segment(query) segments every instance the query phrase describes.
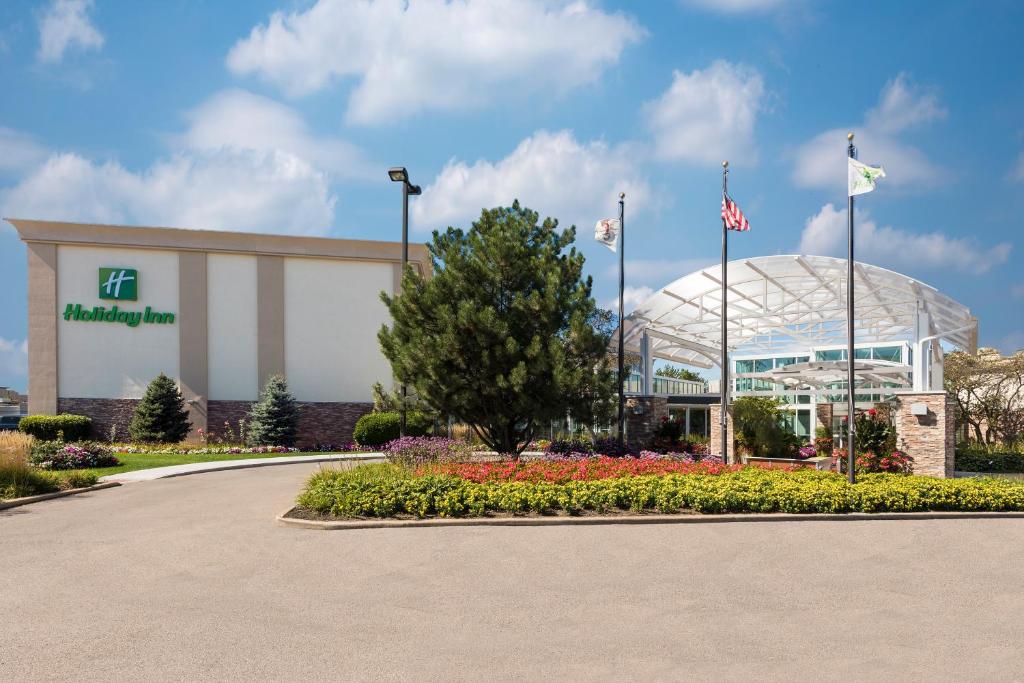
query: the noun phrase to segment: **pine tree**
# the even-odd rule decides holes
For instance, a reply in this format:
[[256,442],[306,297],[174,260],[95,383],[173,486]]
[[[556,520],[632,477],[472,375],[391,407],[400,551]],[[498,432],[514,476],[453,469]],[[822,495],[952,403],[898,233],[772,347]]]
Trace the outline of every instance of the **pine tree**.
[[133,441],[148,443],[178,443],[187,436],[191,428],[183,398],[175,382],[161,372],[158,377],[151,381],[143,397],[134,411],[129,430]]
[[591,294],[591,280],[582,278],[584,256],[573,247],[575,228],[557,231],[557,221],[549,218],[538,225],[538,214],[516,203],[511,207],[485,210],[467,233],[452,227],[444,233],[435,232],[429,248],[435,269],[431,279],[420,279],[410,267],[403,275],[402,295],[381,295],[393,318],[392,328],[382,327],[378,338],[397,378],[413,387],[422,401],[445,414],[471,425],[486,444],[502,453],[520,453],[540,427],[569,414],[583,423],[592,423],[595,411],[613,392],[607,357],[608,333],[598,324],[600,313]]
[[289,391],[284,376],[276,375],[269,378],[261,394],[259,401],[253,405],[249,417],[248,443],[252,446],[272,445],[277,446],[290,446],[294,444],[298,426],[298,406],[295,399]]

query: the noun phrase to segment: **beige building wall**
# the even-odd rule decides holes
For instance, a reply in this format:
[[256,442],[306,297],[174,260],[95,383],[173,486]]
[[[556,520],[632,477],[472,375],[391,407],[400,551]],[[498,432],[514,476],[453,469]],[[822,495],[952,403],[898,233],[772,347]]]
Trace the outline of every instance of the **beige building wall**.
[[298,400],[320,402],[363,402],[372,400],[371,386],[375,381],[390,385],[392,369],[380,350],[376,335],[382,324],[389,322],[390,317],[379,297],[381,291],[393,291],[395,271],[389,262],[342,262],[324,259],[288,258],[285,262],[284,276],[285,368],[290,387]]
[[214,400],[256,400],[259,391],[257,369],[257,256],[244,255],[210,254],[207,261],[209,399]]
[[[175,378],[179,377],[179,320],[172,324],[141,324],[134,328],[122,323],[64,320],[63,313],[67,304],[81,304],[84,308],[117,306],[122,310],[144,310],[148,305],[154,311],[180,313],[179,306],[178,253],[173,251],[141,250],[106,247],[71,246],[62,244],[57,247],[57,281],[56,318],[58,342],[58,396],[72,398],[141,398],[149,382],[161,372]],[[115,301],[99,298],[98,270],[102,267],[122,267],[139,270],[138,301]]]

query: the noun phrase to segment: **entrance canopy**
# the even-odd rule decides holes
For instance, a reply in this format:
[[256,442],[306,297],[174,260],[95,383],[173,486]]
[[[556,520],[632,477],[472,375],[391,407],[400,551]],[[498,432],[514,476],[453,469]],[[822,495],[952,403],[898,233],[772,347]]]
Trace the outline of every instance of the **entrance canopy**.
[[[778,255],[731,261],[728,265],[728,330],[730,354],[773,353],[831,345],[845,345],[847,336],[846,259],[820,256]],[[930,340],[940,340],[972,352],[977,348],[977,322],[969,309],[930,286],[896,272],[859,262],[855,263],[855,333],[857,343],[907,341],[922,349]],[[646,342],[648,356],[708,368],[720,363],[721,266],[716,264],[678,279],[659,290],[624,319],[627,350],[643,353]],[[941,363],[941,349],[934,343],[932,351]]]
[[[843,361],[816,361],[790,364],[767,371],[735,374],[736,379],[748,378],[765,380],[784,388],[797,388],[803,386],[811,386],[819,389],[832,387],[836,382],[846,382],[848,375],[848,362]],[[855,360],[853,366],[855,382],[867,382],[880,386],[897,385],[902,387],[910,385],[912,366],[898,363],[892,363],[883,361]]]

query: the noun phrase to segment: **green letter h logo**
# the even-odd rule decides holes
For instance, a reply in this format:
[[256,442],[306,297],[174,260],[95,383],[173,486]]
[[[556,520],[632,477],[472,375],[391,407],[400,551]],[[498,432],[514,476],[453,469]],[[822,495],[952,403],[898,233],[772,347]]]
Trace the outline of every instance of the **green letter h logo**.
[[99,299],[128,300],[133,301],[137,299],[137,289],[138,277],[136,269],[110,268],[99,268]]

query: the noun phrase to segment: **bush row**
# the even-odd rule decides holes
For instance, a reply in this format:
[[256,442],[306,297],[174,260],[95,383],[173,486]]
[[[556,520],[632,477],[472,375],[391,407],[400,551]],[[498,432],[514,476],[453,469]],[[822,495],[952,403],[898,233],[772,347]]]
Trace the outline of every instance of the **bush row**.
[[33,415],[22,418],[19,423],[19,431],[34,437],[39,440],[49,441],[56,440],[59,436],[65,441],[76,441],[90,438],[92,427],[92,420],[88,416],[68,414],[58,415]]
[[993,453],[982,451],[957,451],[956,456],[956,470],[964,472],[1024,472],[1024,453],[1009,452]]
[[[400,437],[400,413],[395,411],[381,411],[368,413],[360,417],[355,426],[352,436],[358,445],[368,447],[379,447]],[[432,427],[432,421],[422,413],[408,410],[406,422],[406,435],[415,437],[427,435]]]
[[297,501],[300,506],[316,512],[341,517],[388,517],[399,515],[458,517],[499,513],[532,514],[606,512],[614,510],[715,513],[813,513],[1024,510],[1024,484],[1003,480],[965,479],[947,480],[903,475],[867,474],[852,486],[839,474],[806,470],[787,472],[749,467],[719,474],[642,476],[583,481],[553,482],[496,481],[479,483],[449,475],[415,476],[407,470],[389,465],[369,465],[346,471],[328,470],[313,474]]

